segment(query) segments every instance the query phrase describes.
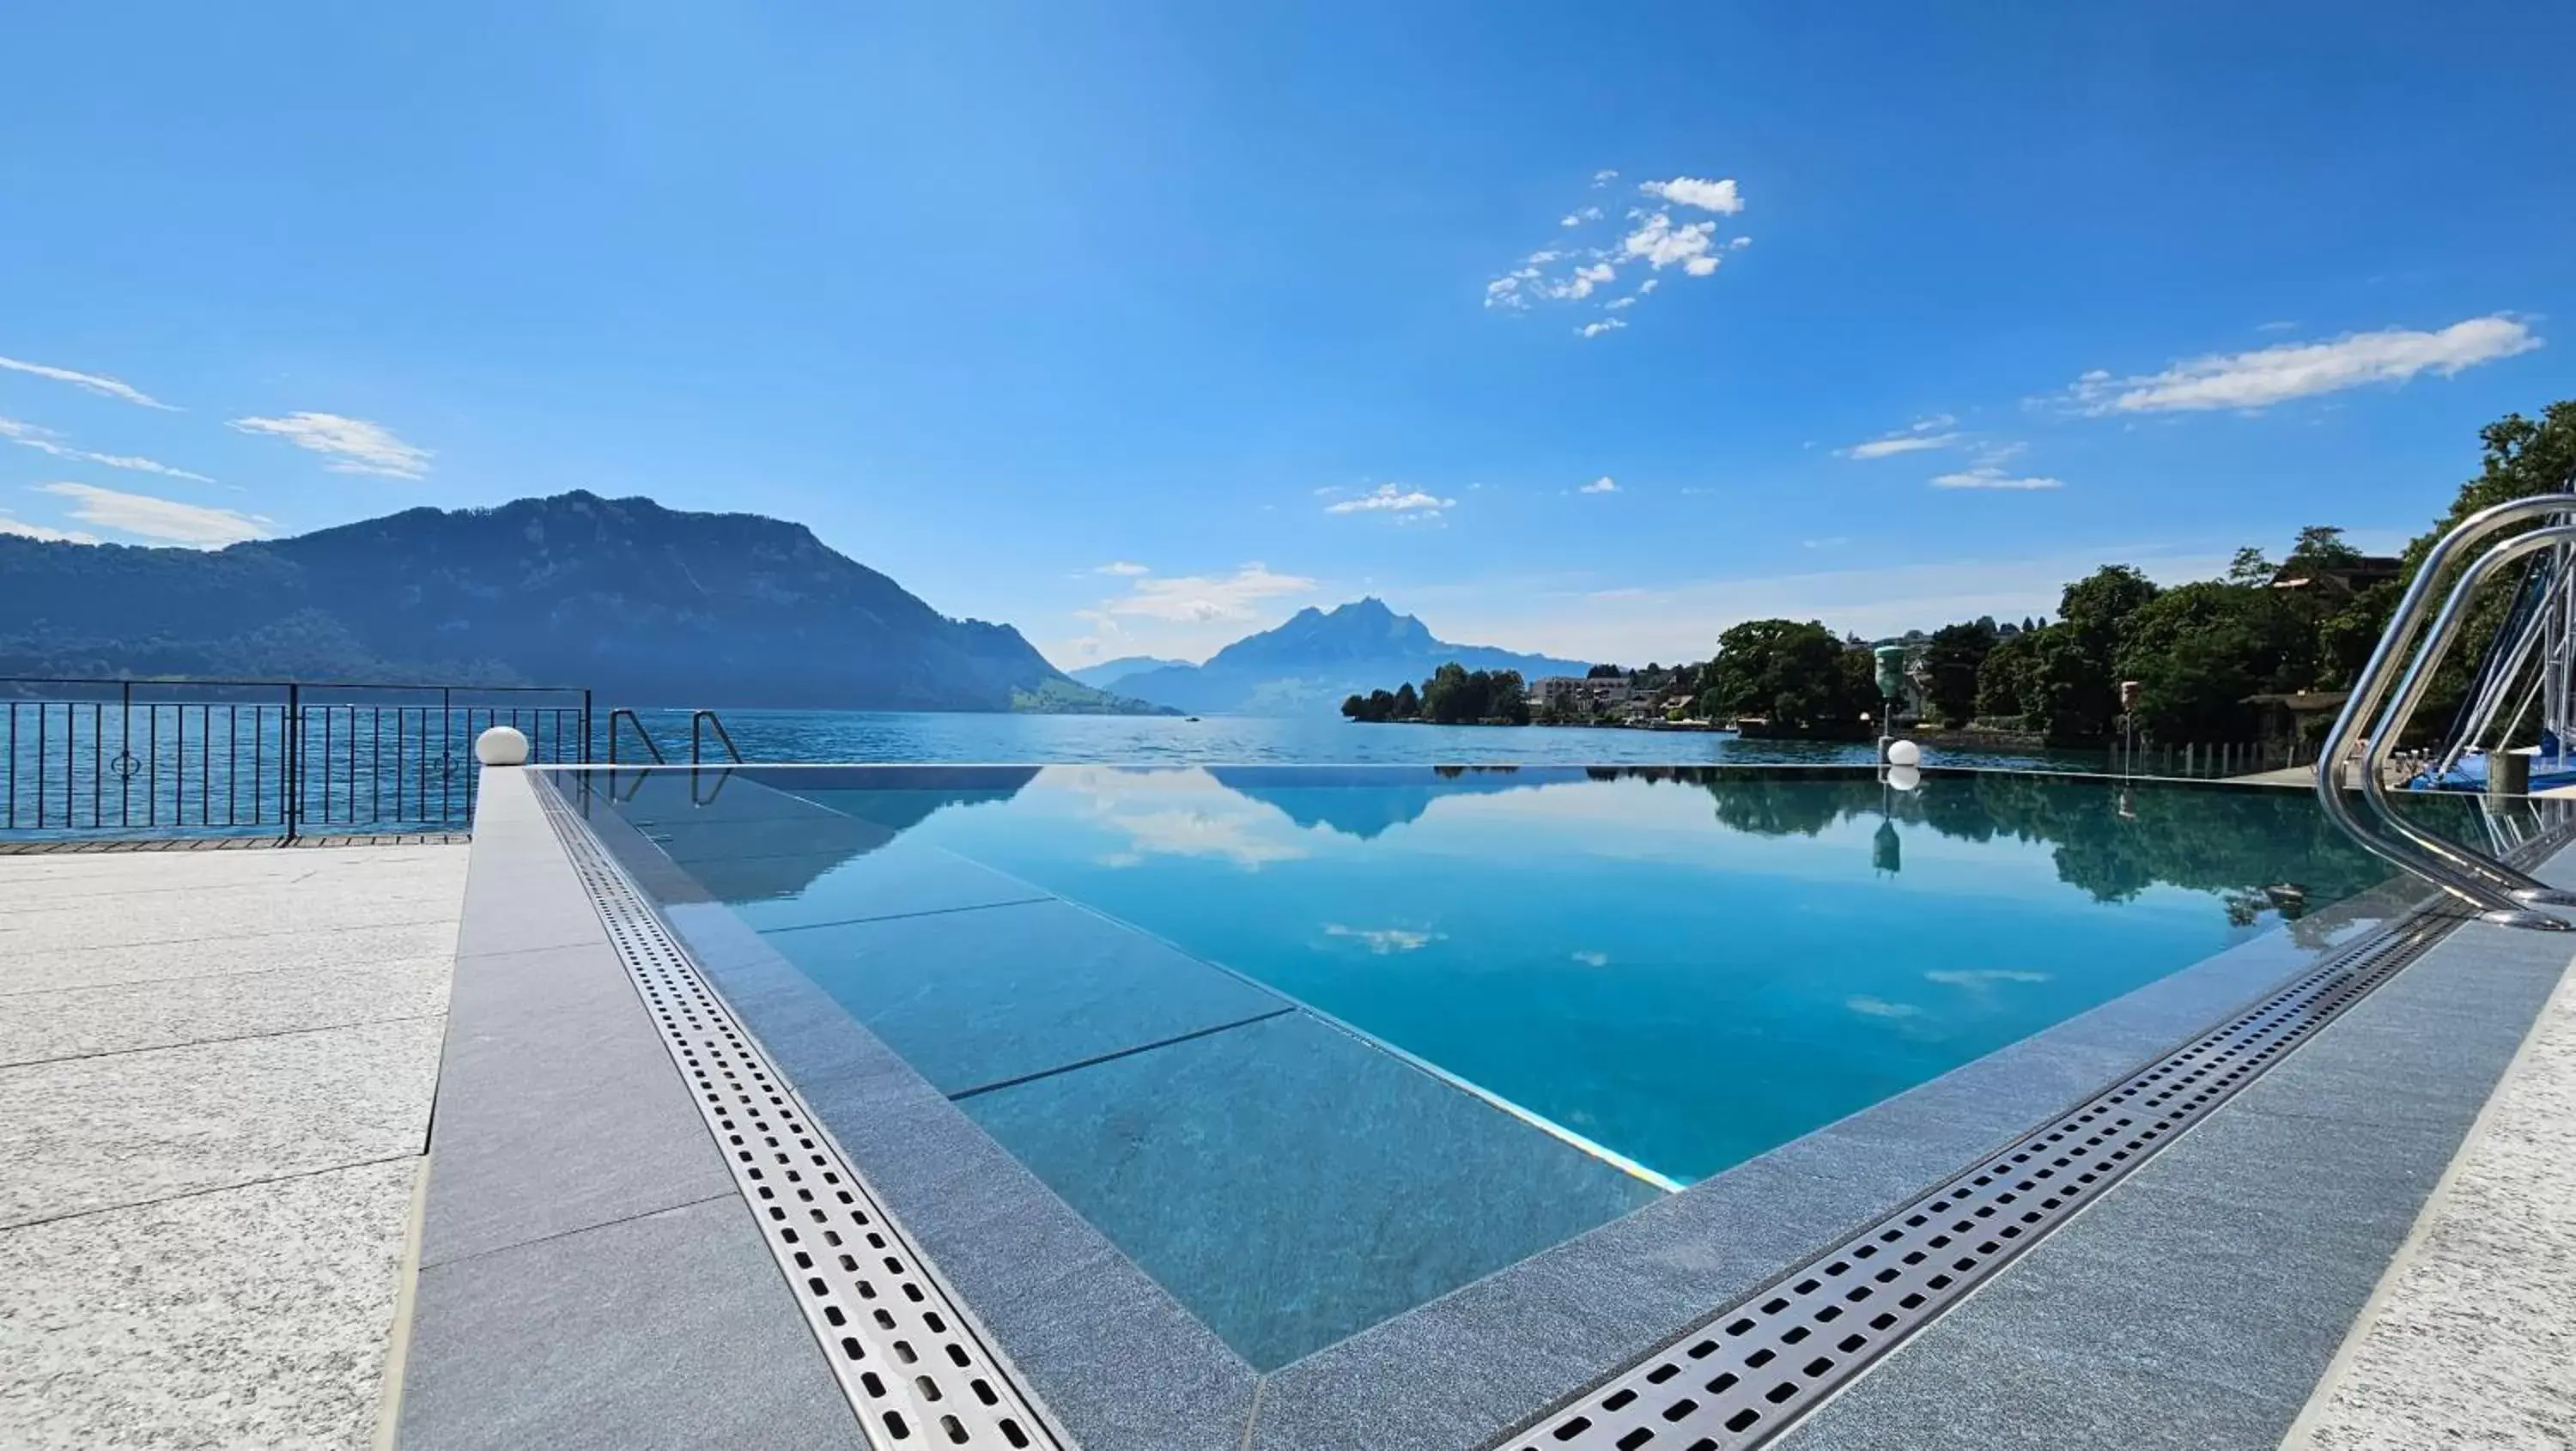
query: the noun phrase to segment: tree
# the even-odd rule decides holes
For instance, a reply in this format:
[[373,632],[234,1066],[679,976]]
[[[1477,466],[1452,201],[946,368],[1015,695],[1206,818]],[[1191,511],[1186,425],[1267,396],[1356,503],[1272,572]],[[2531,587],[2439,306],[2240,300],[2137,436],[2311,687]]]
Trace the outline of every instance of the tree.
[[2041,635],[2036,628],[2018,631],[1998,641],[1982,660],[1977,677],[1976,715],[1993,719],[2015,718],[2027,725],[2045,713],[2045,700],[2038,672]]
[[1400,685],[1393,695],[1390,719],[1417,719],[1421,713],[1419,699],[1413,685],[1409,682]]
[[1971,623],[1946,626],[1931,635],[1923,653],[1927,702],[1944,725],[1955,728],[1964,725],[1977,713],[1980,669],[1989,653],[1997,646],[1999,637],[1990,616]]
[[2247,546],[2237,550],[2225,578],[2230,583],[2249,586],[2268,586],[2278,569],[2257,547]]
[[1617,664],[1601,663],[1590,666],[1586,673],[1586,679],[1612,679],[1621,678],[1626,673]]
[[2317,637],[2302,609],[2266,585],[2212,581],[2182,585],[2164,592],[2131,615],[2124,628],[2117,673],[2141,683],[2135,722],[2154,738],[2184,741],[2235,740],[2251,736],[2255,723],[2246,697],[2262,692],[2300,689],[2313,682]]
[[1712,717],[1764,716],[1780,727],[1801,731],[1855,722],[1870,711],[1875,698],[1867,652],[1849,650],[1821,623],[1775,619],[1745,622],[1727,630],[1721,638],[1718,653],[1702,673],[1702,710]]
[[2359,549],[2343,541],[2344,530],[2336,526],[2310,525],[2299,530],[2287,561],[2289,565],[2309,569],[2349,568],[2360,563],[2365,557]]

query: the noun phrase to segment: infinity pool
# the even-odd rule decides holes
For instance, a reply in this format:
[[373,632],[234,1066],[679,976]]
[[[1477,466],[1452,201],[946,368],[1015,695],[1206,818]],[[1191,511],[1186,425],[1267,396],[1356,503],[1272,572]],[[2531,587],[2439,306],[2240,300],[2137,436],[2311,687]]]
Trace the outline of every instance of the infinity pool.
[[[574,798],[635,828],[622,851],[685,939],[722,916],[812,980],[1255,1367],[1275,1367],[2233,945],[2283,927],[2284,972],[2328,938],[2306,915],[2378,882],[2384,872],[2331,831],[2304,793],[1993,773],[1934,775],[1903,791],[1862,772],[1585,769],[834,767],[594,774]],[[2478,830],[2475,802],[2439,801],[2449,830]]]

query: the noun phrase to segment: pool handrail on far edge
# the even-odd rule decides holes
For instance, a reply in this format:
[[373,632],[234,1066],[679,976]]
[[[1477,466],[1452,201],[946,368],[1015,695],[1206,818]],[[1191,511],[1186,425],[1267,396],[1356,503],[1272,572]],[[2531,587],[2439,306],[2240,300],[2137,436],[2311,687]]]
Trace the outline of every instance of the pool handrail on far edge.
[[[2404,822],[2389,801],[2378,775],[2453,638],[2475,589],[2494,567],[2538,548],[2576,538],[2576,527],[2560,525],[2509,541],[2469,566],[2445,602],[2420,650],[2415,643],[2433,589],[2462,550],[2502,527],[2542,516],[2576,517],[2576,494],[2563,492],[2511,501],[2477,512],[2445,534],[2428,552],[2325,740],[2317,765],[2316,789],[2324,812],[2357,844],[2472,906],[2483,921],[2543,931],[2576,930],[2576,925],[2536,909],[2541,905],[2576,905],[2576,894],[2555,891],[2475,850],[2442,839]],[[2364,755],[2362,793],[2379,825],[2367,825],[2352,808],[2339,779],[2343,763],[2353,755],[2364,721],[2373,722]],[[2409,666],[2392,701],[2390,674],[2401,657]]]

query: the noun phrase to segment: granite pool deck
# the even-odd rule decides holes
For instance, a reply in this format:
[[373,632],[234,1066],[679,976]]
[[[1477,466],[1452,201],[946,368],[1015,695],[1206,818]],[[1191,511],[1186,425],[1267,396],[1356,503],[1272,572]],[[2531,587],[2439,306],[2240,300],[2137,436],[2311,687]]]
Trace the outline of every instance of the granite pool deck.
[[463,845],[418,845],[12,855],[0,858],[0,1446],[16,1447],[363,1447],[375,1439],[438,1063],[468,859]]
[[[522,772],[491,780],[475,844],[0,859],[0,1446],[867,1446],[782,1276]],[[2567,938],[2463,927],[1772,1445],[1817,1451],[1863,1448],[2576,1446],[2576,997]],[[1196,1427],[1191,1442],[1365,1451],[1421,1440],[1398,1419]],[[1463,1389],[1426,1378],[1420,1418]],[[2576,856],[2562,855],[2544,875],[2576,878]]]

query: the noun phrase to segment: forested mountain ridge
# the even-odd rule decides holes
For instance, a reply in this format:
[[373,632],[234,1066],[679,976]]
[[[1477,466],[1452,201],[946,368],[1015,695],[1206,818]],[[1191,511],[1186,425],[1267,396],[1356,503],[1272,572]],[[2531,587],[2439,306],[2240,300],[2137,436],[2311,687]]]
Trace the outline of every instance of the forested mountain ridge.
[[208,551],[44,542],[0,535],[0,674],[59,676],[199,676],[589,686],[620,703],[874,709],[1144,711],[1152,708],[1081,685],[1055,669],[1010,626],[944,616],[886,576],[826,547],[804,526],[756,515],[678,512],[642,498],[612,500],[578,491],[478,510],[417,509],[307,534]]

